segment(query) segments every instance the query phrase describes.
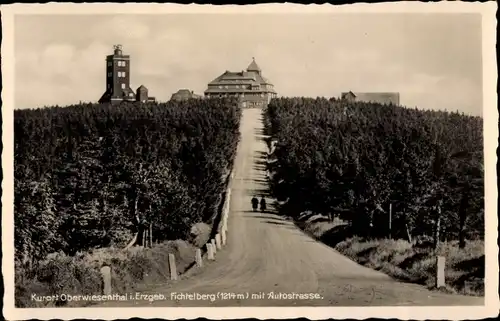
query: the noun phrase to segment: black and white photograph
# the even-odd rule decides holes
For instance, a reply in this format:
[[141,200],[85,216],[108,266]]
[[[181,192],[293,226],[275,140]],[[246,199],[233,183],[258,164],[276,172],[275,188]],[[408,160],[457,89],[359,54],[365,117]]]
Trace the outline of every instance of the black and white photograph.
[[495,3],[408,3],[404,2],[338,6],[281,4],[236,6],[156,4],[66,4],[2,5],[2,91],[3,147],[2,242],[5,316],[10,320],[37,318],[121,318],[140,317],[181,318],[294,318],[365,317],[470,319],[498,315],[497,204],[496,154],[498,131]]

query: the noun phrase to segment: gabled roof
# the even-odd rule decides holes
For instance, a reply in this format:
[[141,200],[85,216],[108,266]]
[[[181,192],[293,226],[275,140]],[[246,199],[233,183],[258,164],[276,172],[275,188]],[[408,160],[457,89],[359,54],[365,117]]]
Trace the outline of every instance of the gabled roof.
[[111,99],[111,95],[108,89],[101,97],[98,102],[100,103],[104,103],[109,101]]
[[146,89],[147,91],[147,87],[143,86],[145,85],[140,85],[137,89],[137,90],[142,89]]
[[187,89],[181,89],[177,91],[177,94],[192,94],[192,91]]
[[348,96],[355,97],[357,96],[351,91],[350,91],[346,93],[342,93],[342,96],[343,98]]
[[181,89],[174,93],[172,94],[171,99],[174,100],[178,100],[194,98],[200,98],[203,96],[194,93],[192,90],[186,89]]
[[247,69],[247,71],[254,71],[261,72],[261,69],[260,68],[255,61],[255,58],[253,58],[252,62],[250,64]]
[[372,102],[376,103],[387,104],[393,103],[391,104],[399,105],[400,101],[400,96],[399,92],[358,92],[354,93],[351,91],[342,93],[341,98],[353,97],[358,101]]

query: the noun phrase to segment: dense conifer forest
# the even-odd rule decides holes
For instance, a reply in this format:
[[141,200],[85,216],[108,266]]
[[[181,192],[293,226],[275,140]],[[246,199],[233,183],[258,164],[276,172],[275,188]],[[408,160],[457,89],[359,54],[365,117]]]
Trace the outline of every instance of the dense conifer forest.
[[91,249],[112,246],[124,246],[135,237],[136,243],[140,245],[144,231],[152,229],[152,237],[155,242],[187,238],[191,226],[198,222],[212,222],[225,187],[224,177],[231,168],[239,136],[240,111],[233,100],[219,99],[194,100],[190,101],[146,104],[136,103],[122,103],[118,105],[84,104],[65,107],[55,107],[14,111],[15,172],[15,249],[17,263],[32,265],[50,253],[61,251],[68,255]]
[[284,203],[283,212],[296,218],[305,211],[338,217],[349,222],[354,234],[369,238],[387,237],[405,239],[411,242],[417,237],[426,237],[437,245],[442,240],[458,240],[460,247],[464,247],[466,239],[482,239],[484,235],[483,158],[483,129],[482,118],[451,112],[410,109],[397,106],[358,102],[352,103],[340,100],[320,98],[281,98],[272,100],[265,113],[266,129],[271,137],[269,144],[272,151],[269,168],[271,175],[271,192]]

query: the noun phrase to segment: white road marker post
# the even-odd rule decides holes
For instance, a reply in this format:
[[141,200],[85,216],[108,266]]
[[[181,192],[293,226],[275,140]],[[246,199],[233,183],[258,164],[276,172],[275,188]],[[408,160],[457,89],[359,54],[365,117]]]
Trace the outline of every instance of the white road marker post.
[[215,238],[217,250],[221,250],[222,246],[221,248],[221,235],[218,233]]
[[436,260],[436,287],[438,288],[445,287],[445,257],[443,256],[438,256]]
[[226,233],[225,226],[224,226],[221,232],[221,238],[222,246],[225,246],[227,242],[226,235]]
[[111,295],[112,290],[111,285],[111,268],[108,266],[102,266],[100,270],[103,282],[103,294],[106,295]]
[[208,260],[215,260],[214,253],[214,251],[211,243],[207,243],[207,248]]
[[175,258],[174,254],[169,253],[169,258],[170,276],[171,280],[177,280],[177,274],[176,267]]
[[221,232],[224,232],[224,235],[227,231],[227,216],[224,216],[223,219],[222,223]]
[[214,254],[218,253],[217,252],[216,244],[215,239],[211,239],[211,242]]
[[201,267],[203,266],[203,262],[201,253],[201,249],[197,248],[199,249],[196,249],[195,257],[196,265],[197,267]]

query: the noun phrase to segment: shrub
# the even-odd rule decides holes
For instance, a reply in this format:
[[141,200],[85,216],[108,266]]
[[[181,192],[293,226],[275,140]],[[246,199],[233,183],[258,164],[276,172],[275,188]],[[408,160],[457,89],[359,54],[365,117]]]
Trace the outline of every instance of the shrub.
[[15,299],[17,307],[69,306],[83,306],[93,304],[89,301],[69,302],[58,301],[41,303],[30,299],[34,292],[39,296],[45,296],[65,294],[80,295],[102,294],[103,284],[99,269],[105,265],[111,266],[111,280],[113,292],[122,293],[152,284],[156,285],[170,281],[168,254],[175,254],[177,273],[182,274],[194,263],[196,247],[182,240],[175,240],[159,244],[152,248],[133,247],[128,250],[112,248],[100,249],[71,256],[61,253],[54,254],[40,263],[36,271],[28,271],[20,267],[16,268],[15,287]]

